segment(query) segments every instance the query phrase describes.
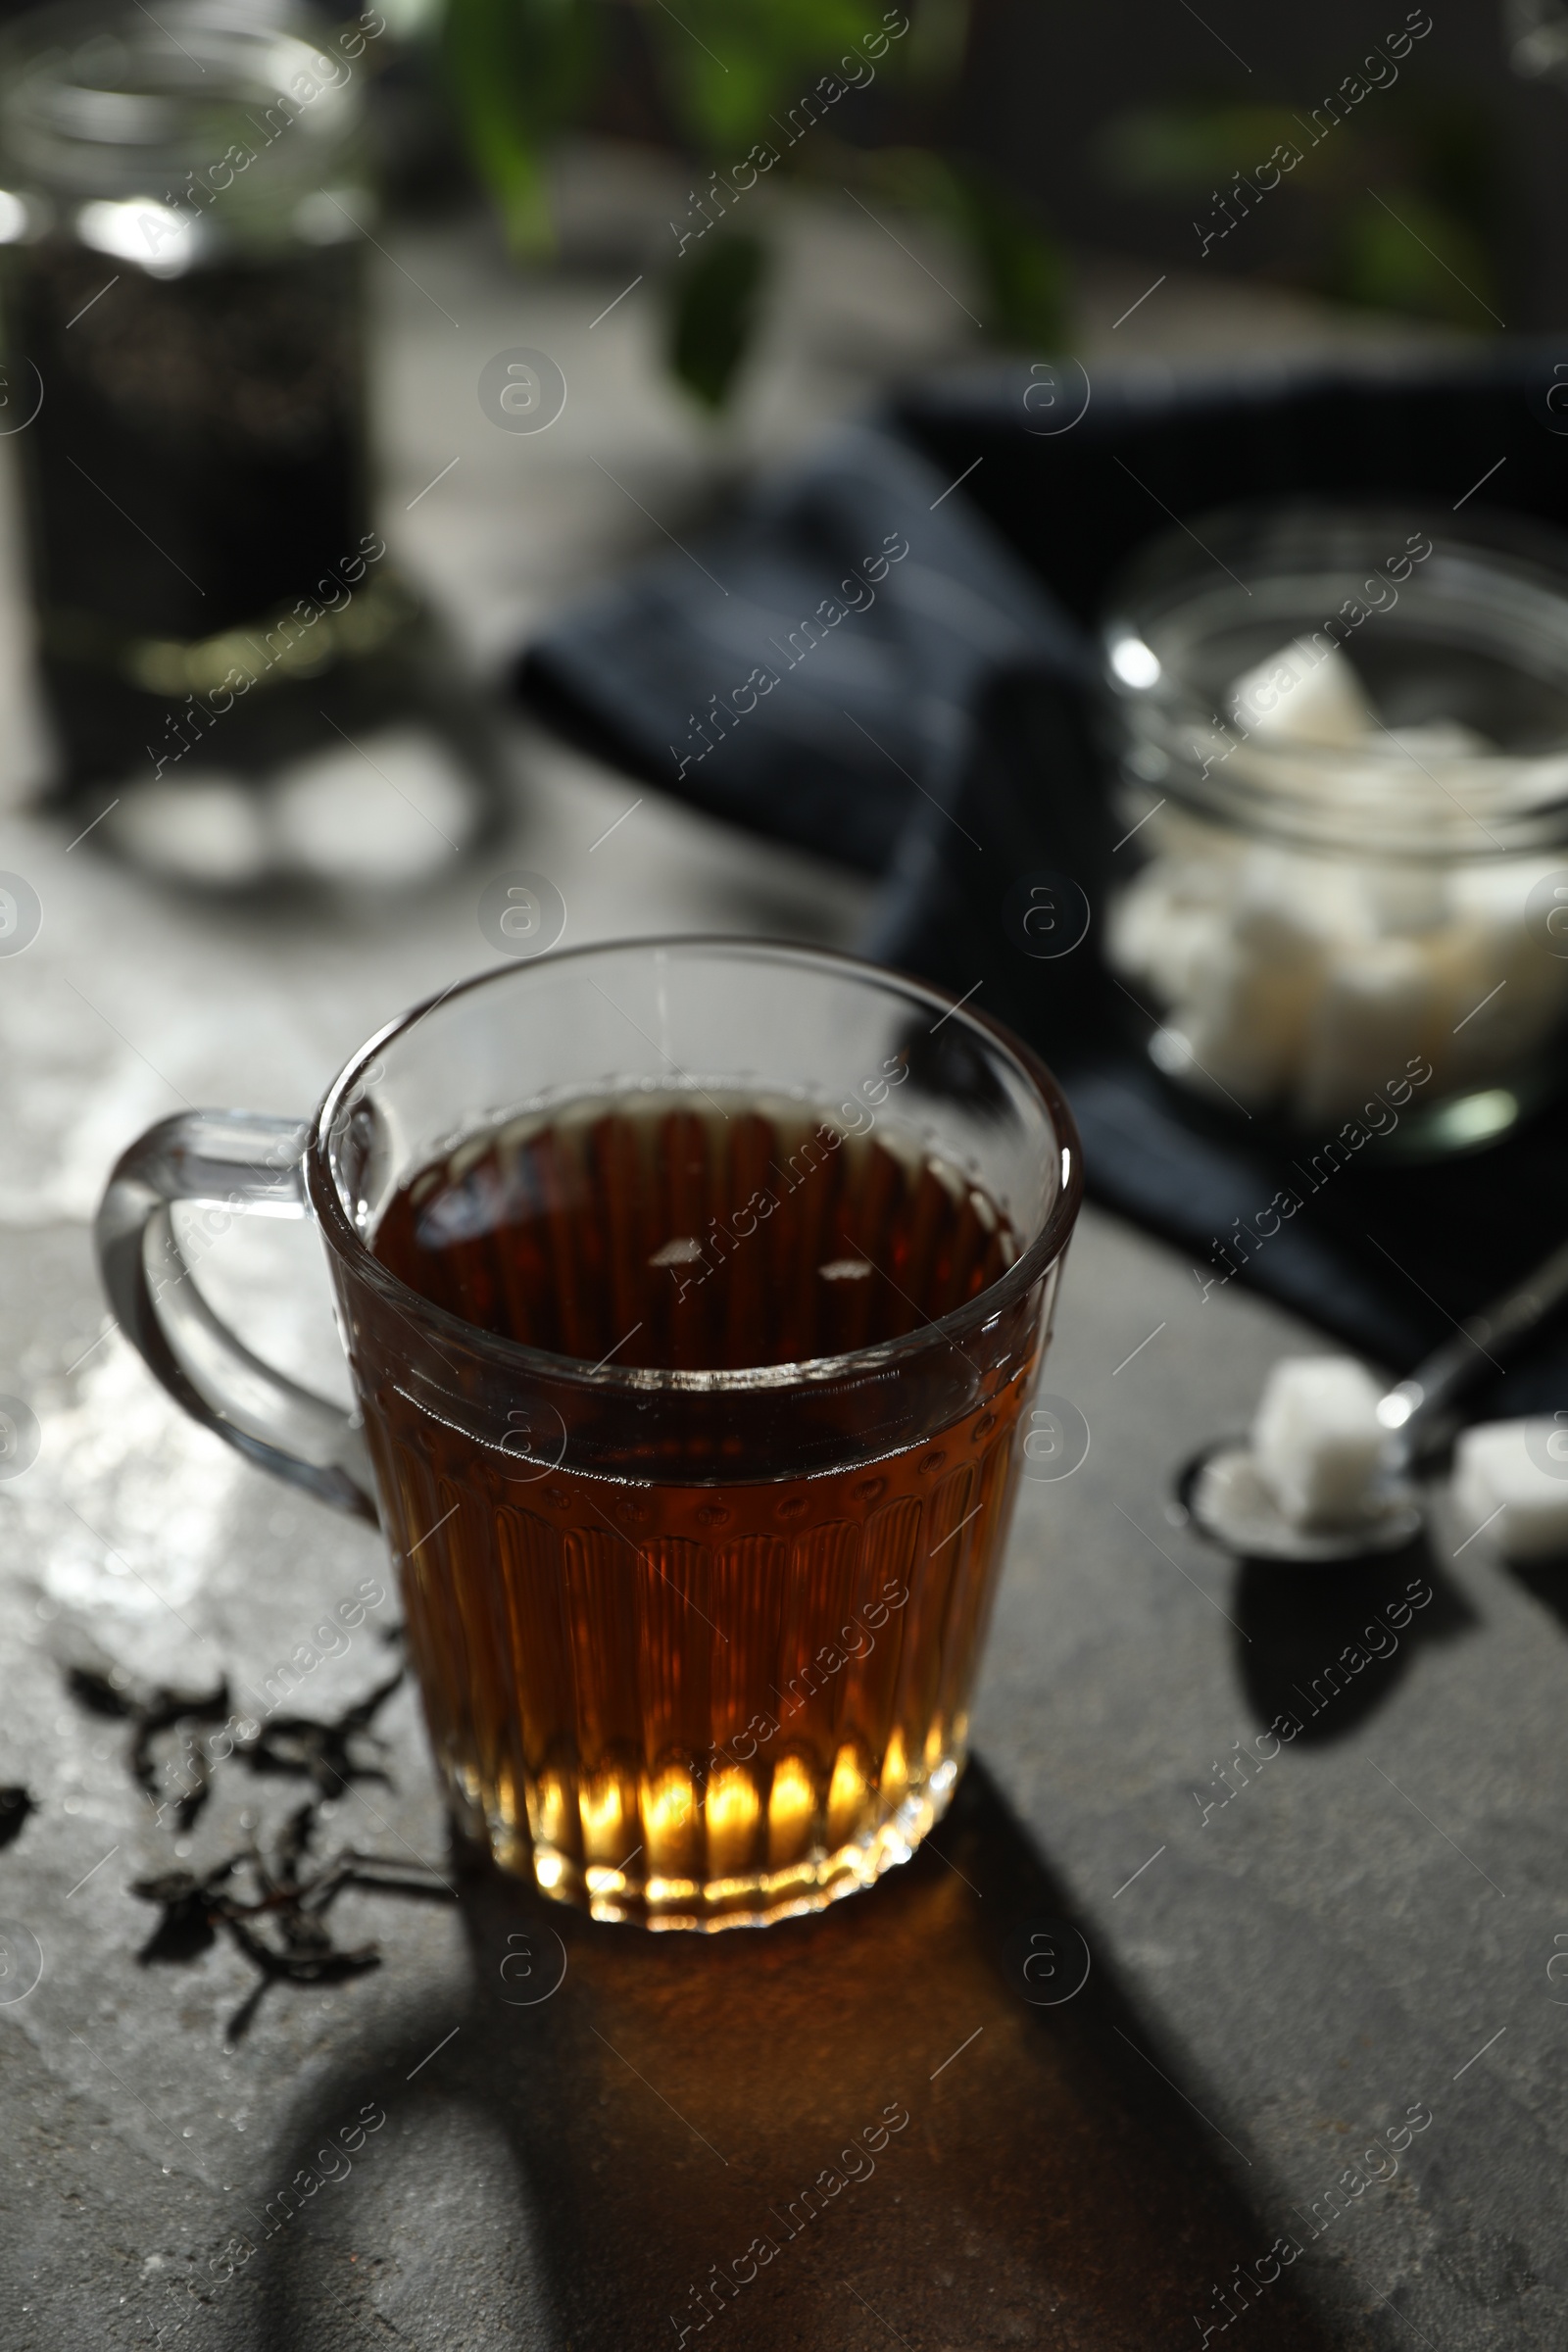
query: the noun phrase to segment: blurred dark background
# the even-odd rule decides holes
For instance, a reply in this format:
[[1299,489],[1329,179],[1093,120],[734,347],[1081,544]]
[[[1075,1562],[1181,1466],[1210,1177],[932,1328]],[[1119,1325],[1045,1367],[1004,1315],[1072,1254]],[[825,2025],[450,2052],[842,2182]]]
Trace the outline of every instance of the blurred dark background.
[[[1194,11],[1185,0],[1136,0],[1115,9],[1042,9],[1031,0],[917,0],[911,11],[919,67],[862,95],[831,127],[857,147],[919,145],[958,161],[1063,255],[1116,252],[1164,268],[1265,280],[1478,332],[1550,328],[1568,307],[1568,242],[1554,225],[1568,216],[1568,89],[1541,73],[1557,22],[1549,0],[1470,0],[1435,10],[1330,0],[1318,10],[1264,12],[1223,0]],[[666,102],[644,5],[603,11],[610,65],[578,119],[615,135],[682,141],[681,107]],[[448,101],[433,99],[441,73],[415,60],[397,72],[405,92],[394,163],[406,189],[429,198],[460,185],[461,135]],[[1294,136],[1304,159],[1248,218],[1215,202]],[[1312,114],[1334,98],[1341,120],[1315,144]],[[1537,27],[1535,71],[1515,67],[1519,42]],[[432,93],[418,133],[411,84]]]
[[1118,9],[1041,10],[1025,0],[981,0],[956,111],[958,135],[1029,194],[1071,245],[1135,253],[1171,270],[1200,266],[1196,220],[1213,221],[1212,191],[1265,161],[1295,116],[1307,117],[1412,15],[1433,24],[1398,65],[1398,82],[1372,90],[1253,216],[1210,248],[1201,268],[1234,276],[1266,275],[1347,299],[1425,313],[1487,332],[1494,321],[1367,198],[1373,187],[1518,331],[1560,324],[1568,298],[1568,96],[1549,82],[1525,79],[1510,68],[1511,33],[1502,6],[1476,0],[1426,9],[1328,0],[1314,10],[1262,10],[1230,0],[1205,0],[1200,16],[1180,0],[1136,0]]
[[[1137,0],[1113,9],[1042,9],[1031,0],[911,0],[918,70],[887,75],[833,121],[831,145],[934,149],[970,170],[1050,248],[1146,258],[1153,267],[1256,278],[1479,332],[1552,328],[1568,301],[1568,77],[1560,85],[1540,71],[1555,47],[1555,0],[1471,0],[1431,9],[1332,0],[1312,11],[1263,12],[1232,0]],[[463,199],[481,176],[466,159],[462,86],[448,52],[457,24],[537,41],[538,0],[492,6],[485,0],[408,0],[385,11],[393,38],[379,64],[383,152],[393,195],[419,210]],[[725,151],[671,89],[667,24],[640,0],[599,9],[597,66],[569,59],[519,113],[634,140],[682,145],[695,157]],[[1203,251],[1202,230],[1227,225],[1216,199],[1295,136],[1304,161]],[[1334,97],[1343,119],[1312,147],[1311,115]],[[1534,26],[1535,71],[1516,70],[1514,55]],[[832,0],[804,0],[803,19],[829,22]],[[834,156],[791,158],[830,180]],[[1425,23],[1402,57],[1390,52]]]
[[[1145,257],[1158,267],[1268,280],[1490,332],[1496,313],[1516,331],[1553,327],[1568,302],[1568,50],[1562,85],[1509,62],[1533,24],[1539,52],[1554,49],[1555,0],[1438,0],[1434,9],[1330,0],[1312,11],[1261,11],[1233,0],[1128,0],[1114,9],[1043,9],[1032,0],[909,0],[921,71],[861,94],[832,129],[858,147],[917,141],[976,165],[1047,235],[1069,249]],[[535,44],[550,11],[537,0],[388,0],[389,44],[378,56],[383,156],[392,192],[420,209],[471,194],[479,176],[466,161],[461,96],[441,47],[458,21],[489,19]],[[543,121],[555,105],[576,127],[701,150],[662,69],[650,0],[614,0],[598,11],[599,67],[521,110]],[[1388,43],[1423,22],[1431,25],[1365,94],[1268,200],[1200,257],[1200,226],[1225,224],[1214,203],[1238,172],[1248,175]],[[803,18],[828,24],[832,0],[803,0]],[[0,0],[0,24],[28,13],[24,0]],[[323,26],[355,12],[317,6]],[[1403,229],[1368,191],[1397,210]]]

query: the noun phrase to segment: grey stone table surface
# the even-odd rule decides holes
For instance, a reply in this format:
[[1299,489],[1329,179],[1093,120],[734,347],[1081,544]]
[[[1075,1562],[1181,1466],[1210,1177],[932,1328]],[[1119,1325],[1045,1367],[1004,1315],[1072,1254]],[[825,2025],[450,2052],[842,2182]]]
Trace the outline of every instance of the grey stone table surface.
[[[395,1603],[378,1540],[270,1481],[179,1416],[106,1319],[85,1222],[114,1152],[182,1100],[301,1110],[351,1048],[394,1009],[486,960],[469,871],[407,901],[268,916],[159,896],[15,804],[34,752],[13,576],[0,646],[12,808],[0,821],[0,866],[26,874],[45,907],[40,937],[0,968],[0,1390],[37,1415],[38,1457],[0,1485],[0,1784],[24,1784],[35,1809],[0,1818],[0,2337],[8,2352],[92,2346],[613,2348],[690,2343],[953,2352],[1015,2343],[1097,2351],[1234,2340],[1281,2346],[1560,2346],[1568,2337],[1568,2272],[1559,2224],[1568,2125],[1568,1877],[1562,1860],[1568,1580],[1520,1578],[1440,1512],[1430,1553],[1350,1577],[1263,1577],[1208,1553],[1166,1513],[1170,1470],[1207,1436],[1244,1421],[1270,1361],[1315,1337],[1236,1288],[1207,1295],[1169,1250],[1091,1210],[1075,1240],[1047,1385],[1086,1418],[1091,1447],[1070,1478],[1025,1484],[976,1714],[977,1760],[937,1838],[911,1865],[817,1921],[702,1940],[584,1925],[451,1852],[408,1687],[376,1715],[385,1778],[355,1778],[323,1808],[319,1839],[431,1867],[424,1894],[349,1888],[333,1915],[342,1941],[379,1945],[379,1966],[340,1983],[265,1984],[232,1939],[165,1933],[130,1883],[276,1837],[307,1784],[226,1763],[187,1840],[131,1779],[127,1726],[84,1705],[66,1674],[89,1650],[133,1679],[258,1690],[293,1674],[292,1709],[326,1722],[388,1678]],[[378,280],[387,533],[459,613],[480,659],[681,518],[716,461],[656,379],[654,325],[609,267],[519,284],[473,232],[403,240]],[[519,731],[515,855],[562,887],[573,939],[693,926],[852,940],[864,893],[828,865],[757,848]],[[947,294],[891,245],[804,212],[798,308],[722,462],[767,462],[897,371],[960,354]],[[1106,264],[1085,289],[1093,367],[1348,333],[1305,310],[1175,286],[1117,327],[1142,273]],[[339,1383],[321,1269],[302,1229],[236,1227],[203,1260],[203,1282],[264,1352]],[[536,450],[484,437],[472,381],[524,323],[574,384],[566,418]],[[855,236],[857,280],[810,264],[811,239]],[[1060,1979],[1019,1973],[1032,1935]]]

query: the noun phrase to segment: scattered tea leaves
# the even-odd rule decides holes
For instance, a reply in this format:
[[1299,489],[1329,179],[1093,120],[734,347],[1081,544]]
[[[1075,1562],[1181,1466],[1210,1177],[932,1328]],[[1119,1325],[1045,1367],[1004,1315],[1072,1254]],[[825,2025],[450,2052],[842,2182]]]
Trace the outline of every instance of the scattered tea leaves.
[[[405,1682],[403,1665],[332,1719],[271,1713],[259,1722],[235,1715],[227,1676],[204,1690],[143,1683],[98,1654],[78,1655],[65,1670],[72,1696],[90,1711],[130,1726],[126,1766],[163,1822],[174,1784],[173,1817],[178,1829],[189,1829],[210,1797],[216,1772],[230,1756],[256,1775],[305,1778],[315,1789],[267,1843],[248,1834],[242,1845],[204,1868],[175,1867],[132,1882],[131,1892],[159,1910],[159,1920],[137,1956],[140,1963],[190,1963],[225,1935],[257,1972],[257,1984],[228,2027],[231,2043],[247,2031],[270,1984],[319,1984],[344,1981],[381,1964],[376,1943],[339,1944],[326,1915],[345,1886],[449,1899],[453,1891],[434,1866],[346,1845],[326,1857],[313,1851],[323,1802],[362,1779],[389,1782],[385,1742],[373,1730],[375,1715]],[[0,1788],[0,1845],[15,1835],[32,1802],[24,1789]],[[224,1727],[218,1740],[201,1733],[214,1724]],[[178,1756],[167,1753],[170,1734],[177,1737]]]

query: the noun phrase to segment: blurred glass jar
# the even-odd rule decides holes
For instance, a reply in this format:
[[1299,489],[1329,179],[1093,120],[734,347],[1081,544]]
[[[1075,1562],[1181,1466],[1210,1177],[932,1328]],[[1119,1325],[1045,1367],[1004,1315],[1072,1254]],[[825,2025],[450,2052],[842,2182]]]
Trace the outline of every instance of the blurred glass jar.
[[1137,868],[1111,891],[1105,945],[1111,968],[1150,1014],[1149,1054],[1164,1075],[1225,1112],[1269,1116],[1297,1131],[1324,1133],[1350,1119],[1401,1131],[1399,1149],[1432,1152],[1470,1148],[1504,1132],[1558,1084],[1568,998],[1568,541],[1485,513],[1427,528],[1411,514],[1363,508],[1230,509],[1151,544],[1112,590],[1102,643],[1119,718],[1125,858]]
[[371,210],[364,141],[364,81],[384,22],[374,9],[331,30],[267,1],[167,0],[155,16],[130,0],[72,0],[27,14],[0,42],[0,227],[8,352],[5,415],[22,461],[40,657],[61,761],[58,788],[75,818],[104,816],[94,838],[143,864],[199,883],[241,888],[285,872],[370,886],[417,880],[491,830],[506,789],[495,734],[437,628],[394,567],[370,518],[364,399],[362,228]]

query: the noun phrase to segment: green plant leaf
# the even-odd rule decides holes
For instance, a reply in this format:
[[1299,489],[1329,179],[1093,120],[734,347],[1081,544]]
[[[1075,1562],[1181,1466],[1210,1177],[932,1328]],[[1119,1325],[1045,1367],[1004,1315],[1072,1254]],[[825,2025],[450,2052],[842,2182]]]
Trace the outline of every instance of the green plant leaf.
[[1069,271],[1063,249],[1029,210],[983,169],[962,161],[953,162],[920,147],[882,149],[863,159],[866,177],[906,210],[929,213],[946,221],[967,246],[978,265],[985,330],[1000,338],[1039,352],[1060,349],[1068,336]]
[[956,219],[980,265],[984,285],[985,327],[996,336],[1036,351],[1059,350],[1067,338],[1068,271],[1064,252],[1021,204],[985,173],[960,168],[955,174],[957,194]]
[[668,361],[675,375],[706,407],[715,412],[725,405],[754,335],[762,292],[772,263],[768,248],[756,235],[726,235],[674,273]]
[[656,42],[668,97],[684,132],[702,152],[725,159],[773,132],[775,116],[816,95],[824,79],[844,58],[858,59],[847,74],[833,74],[842,91],[853,74],[866,82],[898,65],[900,38],[892,38],[878,62],[854,46],[871,35],[890,33],[884,11],[867,0],[750,0],[740,9],[730,0],[676,0],[672,11],[658,7],[649,12],[649,29]]
[[472,160],[499,203],[512,244],[521,252],[548,250],[554,241],[545,177],[545,158],[549,142],[575,120],[592,86],[600,58],[593,0],[447,0],[441,38],[442,60]]
[[906,60],[909,77],[920,86],[956,84],[962,70],[969,39],[971,0],[920,0],[914,14]]
[[1300,162],[1287,168],[1312,181],[1340,171],[1353,172],[1366,149],[1354,124],[1336,123],[1333,137],[1313,146],[1313,133],[1302,114],[1283,107],[1193,104],[1131,110],[1112,118],[1097,138],[1095,152],[1099,172],[1107,184],[1130,194],[1201,195],[1225,184],[1237,171],[1250,175],[1270,162],[1279,147],[1295,153]]
[[1326,290],[1344,301],[1440,320],[1480,333],[1495,331],[1502,323],[1495,314],[1496,295],[1486,250],[1474,230],[1447,210],[1407,186],[1383,190],[1383,203],[1369,196],[1348,209],[1341,222]]

